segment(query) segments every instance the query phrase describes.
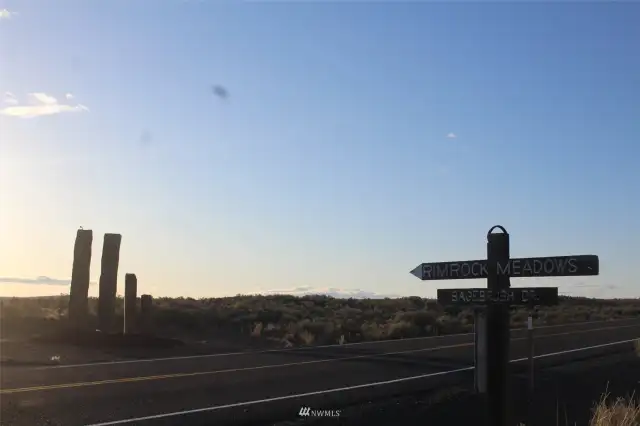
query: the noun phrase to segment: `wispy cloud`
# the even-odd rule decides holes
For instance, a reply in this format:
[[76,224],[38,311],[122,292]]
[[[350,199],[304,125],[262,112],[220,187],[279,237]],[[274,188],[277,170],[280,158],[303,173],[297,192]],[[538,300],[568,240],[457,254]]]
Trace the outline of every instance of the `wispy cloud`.
[[616,285],[612,284],[606,284],[587,283],[583,282],[579,281],[581,282],[569,283],[565,285],[576,288],[595,288],[612,289],[616,289],[620,288]]
[[274,289],[257,291],[260,294],[285,294],[298,296],[309,295],[326,295],[338,298],[355,298],[362,299],[366,298],[375,299],[388,297],[389,298],[397,298],[402,296],[394,294],[383,294],[359,289],[337,288],[333,287],[327,288],[320,288],[308,286],[303,286],[286,289]]
[[[86,106],[79,104],[75,105],[63,104],[59,103],[57,99],[51,96],[41,92],[29,93],[29,105],[18,105],[17,101],[10,106],[0,110],[0,114],[21,118],[31,118],[40,116],[51,115],[70,112],[85,112],[90,110]],[[12,97],[15,101],[15,96]]]
[[0,277],[0,283],[26,284],[47,285],[58,285],[58,286],[70,284],[70,279],[57,279],[45,276],[40,276],[33,278],[11,277]]
[[[0,277],[0,283],[17,284],[43,285],[60,286],[65,286],[70,285],[71,280],[70,278],[64,279],[59,279],[53,278],[46,276],[39,276],[34,278],[16,277]],[[92,280],[90,283],[92,285],[96,283]]]
[[455,133],[451,132],[449,133],[448,133],[446,137],[450,139],[456,139],[457,137],[457,135]]
[[19,13],[10,11],[7,9],[0,9],[0,20],[6,20],[10,19],[15,16],[18,15],[18,14]]
[[5,92],[3,98],[3,103],[10,105],[14,105],[18,104],[18,101],[16,97],[13,93],[9,92]]
[[55,98],[44,93],[33,93],[29,95],[33,97],[33,99],[34,99],[40,103],[48,105],[53,105],[57,104],[57,100]]

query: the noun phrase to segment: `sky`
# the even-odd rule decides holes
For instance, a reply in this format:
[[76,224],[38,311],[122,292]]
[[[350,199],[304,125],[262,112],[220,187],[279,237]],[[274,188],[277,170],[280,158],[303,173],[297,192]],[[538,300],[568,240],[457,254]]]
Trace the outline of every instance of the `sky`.
[[512,257],[596,254],[600,259],[599,277],[512,279],[512,286],[558,286],[561,294],[594,297],[640,297],[636,268],[640,253],[640,54],[640,4],[629,2],[437,2],[152,0],[0,0],[0,240],[0,296],[26,296],[68,293],[76,231],[80,227],[94,231],[90,295],[97,295],[103,234],[122,233],[117,292],[123,293],[125,272],[137,274],[139,292],[162,296],[212,297],[251,293],[324,293],[365,297],[412,296],[434,297],[437,288],[484,287],[485,280],[421,281],[408,272],[422,262],[480,259],[486,257],[486,232],[498,223],[510,232]]

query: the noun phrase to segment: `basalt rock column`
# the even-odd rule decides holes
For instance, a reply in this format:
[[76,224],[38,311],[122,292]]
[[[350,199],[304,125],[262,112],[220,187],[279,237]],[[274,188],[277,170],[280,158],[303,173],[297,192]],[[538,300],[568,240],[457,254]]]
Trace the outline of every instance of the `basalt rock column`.
[[115,316],[115,304],[117,288],[117,279],[120,247],[122,236],[118,234],[105,233],[104,238],[101,262],[101,272],[99,284],[98,317],[98,325],[100,330],[104,332],[111,332],[113,328]]
[[151,295],[145,294],[141,296],[141,318],[142,332],[146,334],[151,334],[152,313],[152,309],[153,299]]
[[124,308],[124,323],[123,334],[129,334],[133,332],[136,326],[136,313],[137,291],[137,278],[135,274],[125,274],[125,285]]
[[70,294],[68,310],[68,316],[71,323],[78,325],[85,323],[88,312],[88,292],[90,281],[90,267],[92,252],[92,245],[93,235],[92,230],[78,229],[74,247],[74,254],[70,290]]

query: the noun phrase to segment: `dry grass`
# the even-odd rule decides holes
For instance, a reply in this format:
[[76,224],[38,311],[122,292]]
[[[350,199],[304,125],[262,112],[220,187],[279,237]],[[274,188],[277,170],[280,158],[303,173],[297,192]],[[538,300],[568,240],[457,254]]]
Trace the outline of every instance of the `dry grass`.
[[[640,426],[640,399],[635,399],[633,394],[630,398],[618,398],[612,402],[608,400],[608,393],[605,393],[595,407],[593,416],[589,426]],[[637,339],[634,343],[635,353],[640,357],[640,339]]]
[[263,327],[263,323],[257,323],[253,329],[251,333],[251,336],[254,337],[259,337],[262,335]]
[[[588,426],[640,426],[640,401],[632,396],[628,398],[618,398],[610,402],[608,393],[604,393],[593,409],[593,415]],[[526,426],[523,422],[517,426]],[[560,422],[556,420],[556,424],[559,426]]]
[[299,337],[305,345],[312,345],[315,340],[315,335],[310,332],[306,330],[304,330],[298,334]]
[[618,398],[614,401],[608,402],[608,394],[604,394],[594,409],[594,413],[589,426],[636,426],[640,425],[640,401],[631,396],[630,398]]

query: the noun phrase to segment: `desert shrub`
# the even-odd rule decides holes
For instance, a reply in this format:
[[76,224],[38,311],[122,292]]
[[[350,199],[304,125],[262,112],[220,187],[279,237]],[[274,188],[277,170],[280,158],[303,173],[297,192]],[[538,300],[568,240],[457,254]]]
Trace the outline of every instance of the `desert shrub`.
[[269,323],[279,323],[283,315],[283,311],[268,309],[263,309],[256,313],[256,320],[262,322]]
[[392,339],[401,338],[407,338],[416,337],[421,333],[421,328],[412,323],[407,321],[398,321],[390,324],[388,330],[388,337]]
[[375,340],[380,340],[386,336],[386,327],[380,325],[374,322],[366,322],[361,325],[360,330],[364,340],[372,341]]
[[195,331],[200,329],[202,325],[199,317],[188,311],[177,309],[172,309],[160,309],[154,310],[154,314],[153,319],[155,327],[163,328],[161,327],[171,326],[190,331]]
[[313,321],[306,319],[298,323],[298,329],[302,331],[307,331],[315,335],[322,335],[333,332],[333,324],[323,321]]
[[299,340],[305,345],[310,345],[314,343],[315,339],[315,335],[307,330],[304,330],[299,333],[298,334]]
[[[154,298],[154,330],[159,333],[179,336],[183,334],[212,334],[224,330],[249,336],[255,329],[255,323],[263,323],[259,337],[279,341],[285,339],[302,344],[310,341],[314,343],[335,342],[343,335],[346,342],[471,332],[474,318],[471,310],[461,307],[443,308],[433,300],[414,297],[375,299],[341,299],[320,295],[300,297],[289,295],[237,295],[232,297],[198,299],[158,297]],[[550,325],[573,322],[640,317],[640,299],[601,300],[582,298],[560,297],[560,305],[540,308],[536,325]],[[27,322],[31,319],[64,319],[67,314],[68,294],[51,297],[21,298],[0,298],[0,317],[6,320]],[[514,327],[523,327],[529,312],[524,308],[515,308],[512,312],[511,322]],[[98,298],[89,298],[89,318],[95,319]],[[121,317],[122,299],[117,298],[116,317]],[[3,329],[7,329],[8,321],[3,321]]]
[[395,321],[402,322],[408,322],[422,329],[423,329],[427,326],[434,325],[437,323],[437,315],[434,311],[420,310],[418,311],[400,312],[395,315]]
[[452,334],[466,332],[468,329],[468,327],[464,327],[461,321],[457,316],[443,315],[438,318],[437,321],[438,333],[442,335],[443,334]]

